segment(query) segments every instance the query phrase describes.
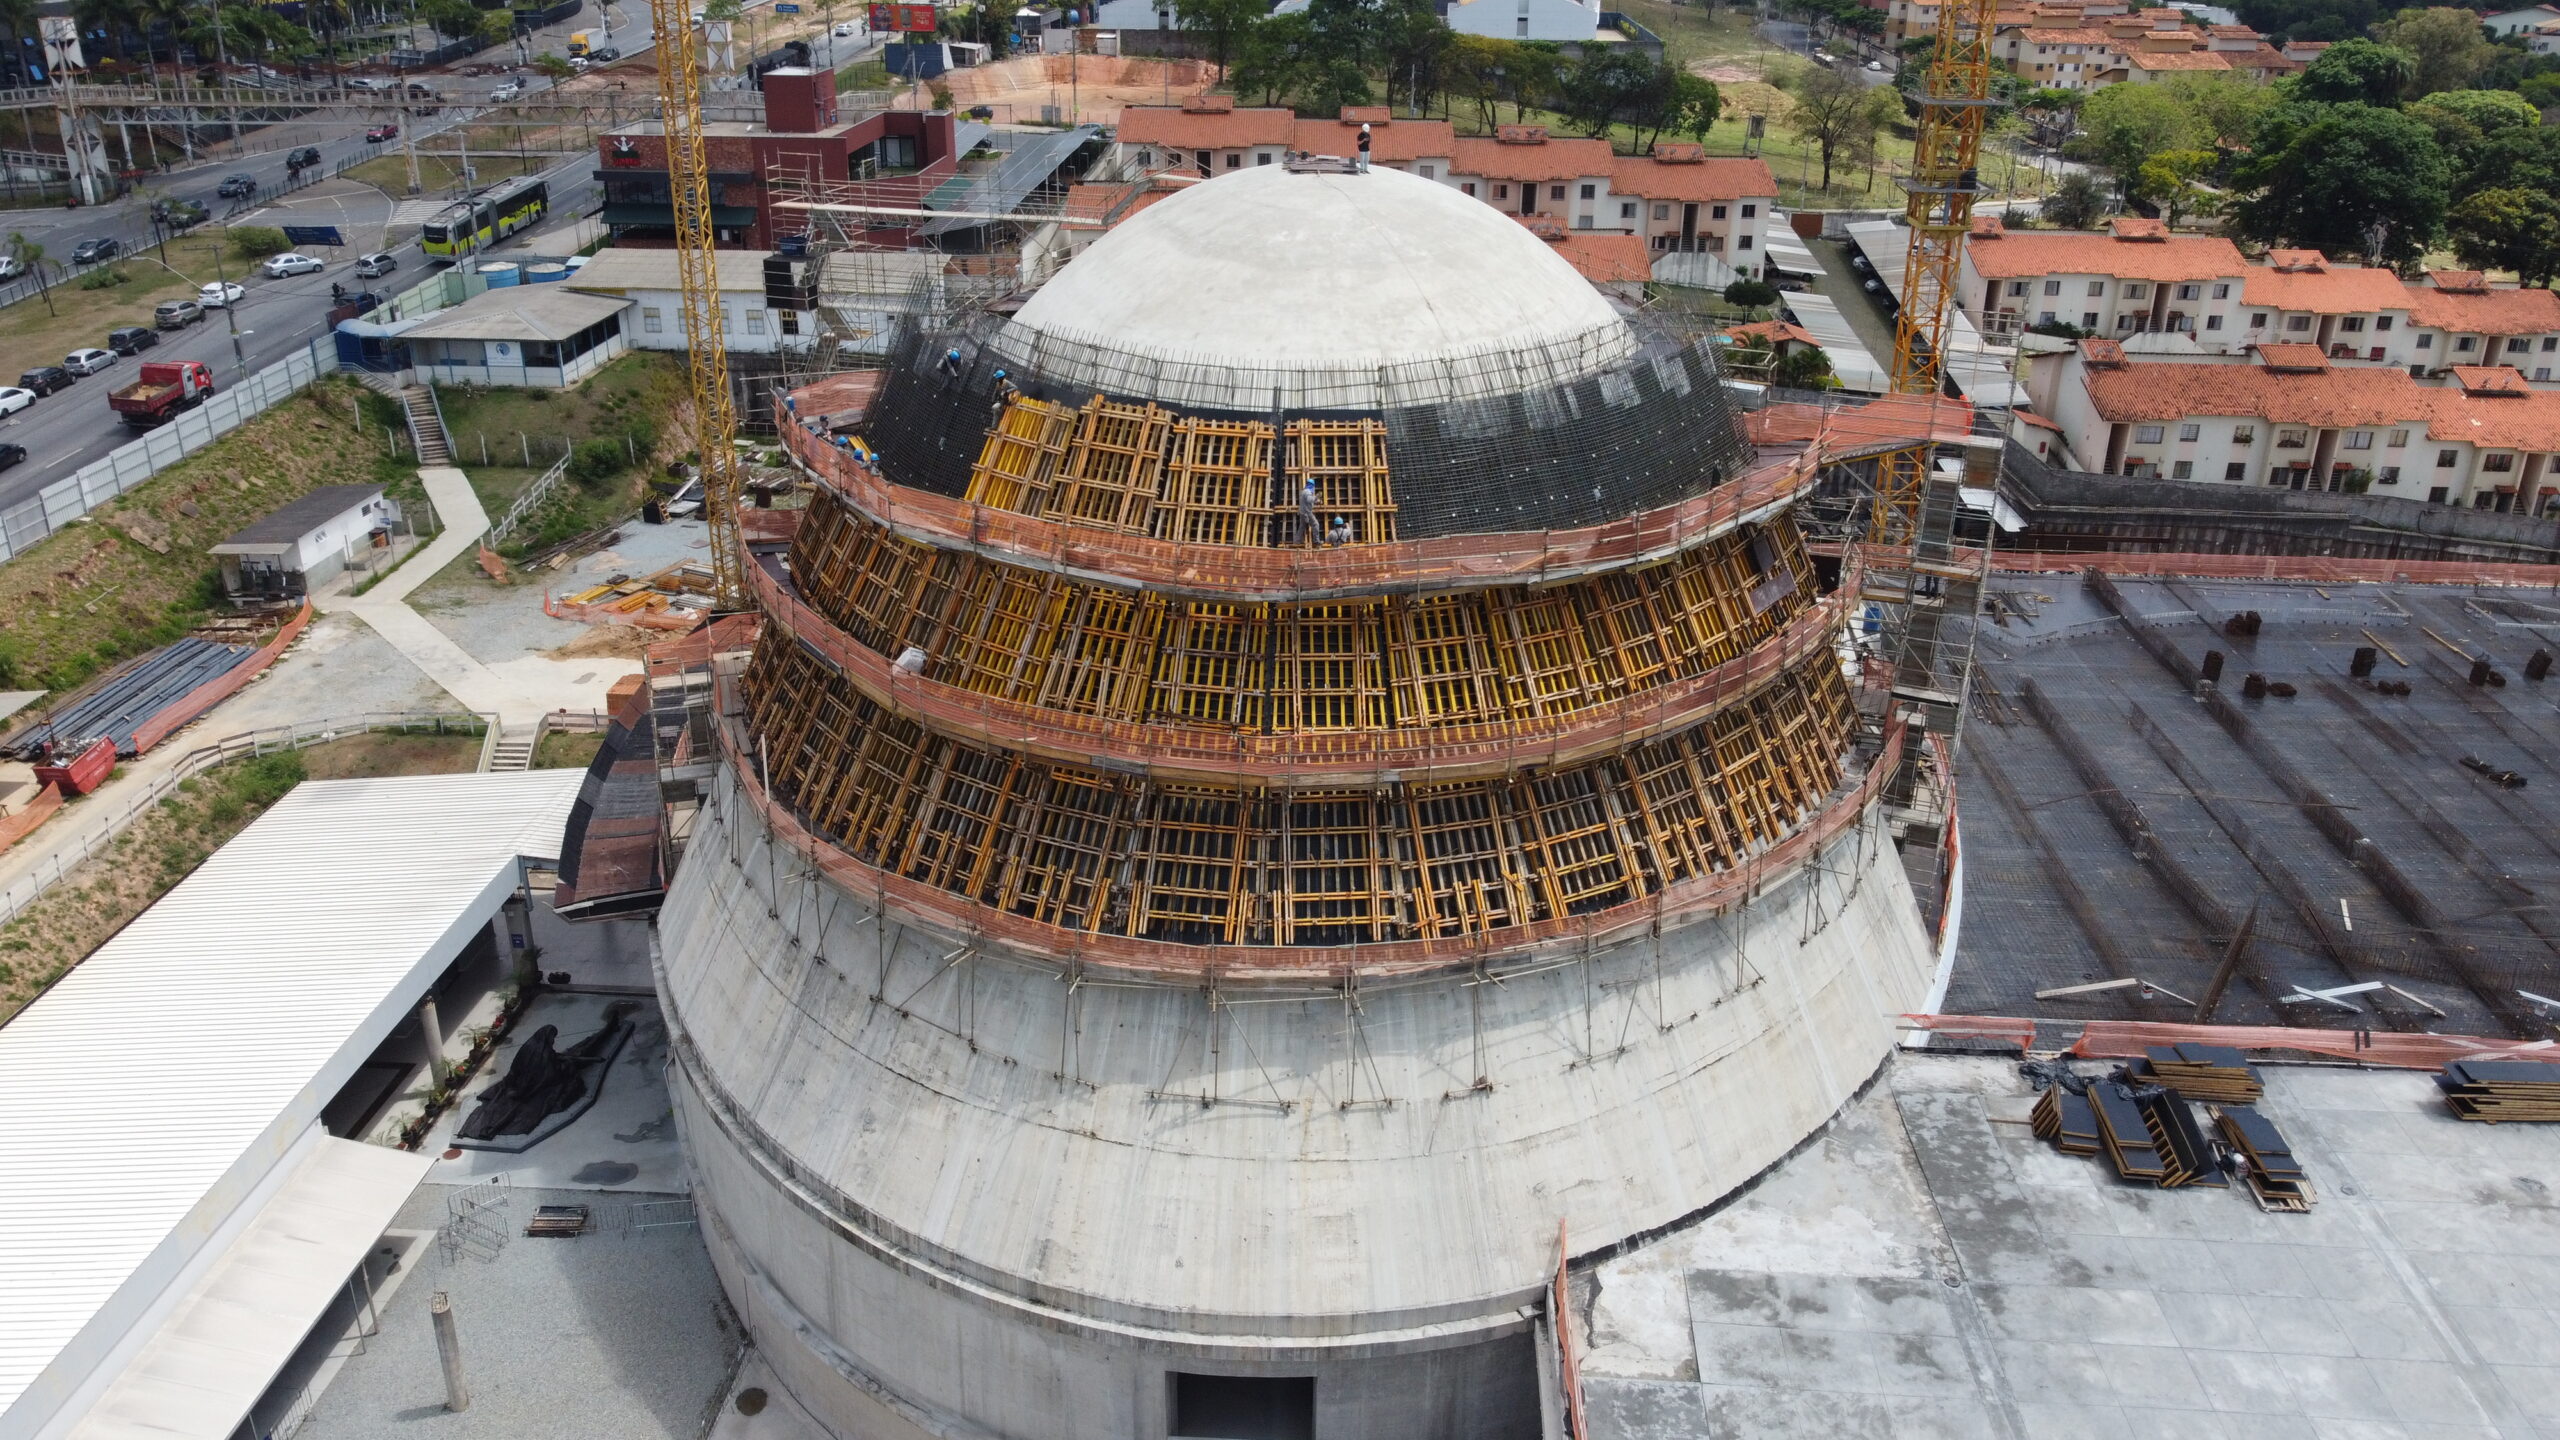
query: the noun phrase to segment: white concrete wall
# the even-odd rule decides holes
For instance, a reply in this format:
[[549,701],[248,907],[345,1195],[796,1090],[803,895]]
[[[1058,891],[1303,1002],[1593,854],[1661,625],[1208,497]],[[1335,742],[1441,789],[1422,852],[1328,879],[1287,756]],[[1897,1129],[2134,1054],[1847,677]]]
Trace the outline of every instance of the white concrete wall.
[[1893,850],[1871,828],[1834,847],[1831,875],[1778,881],[1744,914],[1479,988],[1454,975],[1365,989],[1355,1026],[1338,991],[1228,993],[1213,1048],[1205,992],[1160,986],[1066,985],[1052,968],[1012,961],[874,918],[860,896],[795,879],[777,889],[761,826],[741,826],[724,776],[661,914],[663,989],[684,1062],[678,1091],[716,1260],[742,1313],[804,1404],[854,1434],[885,1404],[930,1435],[1161,1437],[1166,1374],[1223,1367],[1318,1377],[1321,1436],[1504,1437],[1535,1420],[1502,1385],[1518,1368],[1519,1316],[1549,1274],[1559,1218],[1580,1252],[1683,1219],[1770,1165],[1832,1113],[1894,1045],[1892,1016],[1920,1000],[1931,979],[1930,947]]
[[293,567],[303,572],[309,585],[323,584],[342,569],[351,550],[366,548],[369,533],[378,526],[389,525],[397,516],[397,505],[386,496],[378,496],[320,525],[300,539]]
[[[724,292],[722,325],[724,349],[731,353],[769,354],[811,348],[817,339],[818,318],[813,312],[800,316],[800,336],[783,335],[781,313],[765,307],[760,290]],[[631,291],[611,292],[633,301],[634,308],[624,315],[624,337],[636,348],[682,352],[687,346],[682,295],[678,292]],[[659,329],[648,328],[654,313]]]

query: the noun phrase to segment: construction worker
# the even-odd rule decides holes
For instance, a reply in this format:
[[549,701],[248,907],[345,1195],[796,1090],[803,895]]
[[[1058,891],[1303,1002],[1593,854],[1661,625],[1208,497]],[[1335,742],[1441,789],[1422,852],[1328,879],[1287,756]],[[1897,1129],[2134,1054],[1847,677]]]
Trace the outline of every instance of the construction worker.
[[1308,545],[1318,544],[1324,529],[1317,510],[1318,488],[1315,479],[1310,477],[1304,483],[1297,499],[1297,507],[1302,533]]
[[1011,381],[1006,370],[999,367],[993,374],[997,403],[1000,407],[1020,397],[1021,392],[1017,384]]
[[1364,122],[1360,127],[1357,140],[1357,169],[1364,174],[1369,170],[1372,146],[1372,133],[1370,123]]
[[1331,528],[1328,533],[1328,543],[1337,547],[1347,545],[1352,537],[1352,528],[1346,516],[1338,515],[1333,520]]
[[948,377],[956,378],[963,372],[962,351],[956,347],[951,347],[938,363],[938,368]]

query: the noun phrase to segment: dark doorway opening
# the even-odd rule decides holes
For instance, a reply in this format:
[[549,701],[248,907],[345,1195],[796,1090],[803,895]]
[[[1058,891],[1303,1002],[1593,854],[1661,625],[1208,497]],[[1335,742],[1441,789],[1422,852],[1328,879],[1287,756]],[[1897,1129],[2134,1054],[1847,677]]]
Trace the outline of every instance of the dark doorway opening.
[[1260,1377],[1174,1373],[1173,1415],[1170,1433],[1177,1440],[1314,1440],[1315,1377]]

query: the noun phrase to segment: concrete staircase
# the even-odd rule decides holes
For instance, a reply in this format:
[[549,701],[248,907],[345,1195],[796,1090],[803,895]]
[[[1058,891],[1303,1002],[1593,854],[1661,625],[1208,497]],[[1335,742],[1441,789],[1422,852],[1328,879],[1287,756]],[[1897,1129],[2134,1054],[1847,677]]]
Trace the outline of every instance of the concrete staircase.
[[403,391],[397,398],[406,410],[410,431],[421,467],[450,465],[452,461],[451,447],[432,395],[420,386]]
[[535,745],[535,739],[530,735],[502,731],[491,752],[487,769],[491,772],[523,772],[530,769]]

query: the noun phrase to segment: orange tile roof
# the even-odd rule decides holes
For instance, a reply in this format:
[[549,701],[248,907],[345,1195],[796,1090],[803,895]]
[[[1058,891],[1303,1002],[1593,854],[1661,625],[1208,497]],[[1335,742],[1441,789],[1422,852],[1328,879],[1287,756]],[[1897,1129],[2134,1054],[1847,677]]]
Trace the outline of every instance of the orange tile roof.
[[2084,232],[2009,231],[1997,236],[1977,235],[1965,254],[1976,274],[1989,279],[2017,279],[2064,275],[2098,275],[2161,282],[2241,277],[2251,270],[2232,242],[2217,236],[2172,235],[2164,239],[2126,239]]
[[2412,324],[2453,332],[2512,336],[2560,331],[2560,294],[2544,288],[2494,288],[2468,293],[2423,285],[2406,285],[2404,305],[2411,311]]
[[2315,371],[2329,368],[2328,356],[2318,345],[2306,343],[2269,343],[2251,346],[2261,364],[2271,369],[2283,371]]
[[2502,365],[2454,366],[2448,369],[2458,385],[2465,393],[2478,396],[2516,397],[2533,393],[2520,372],[2512,366]]
[[[2323,265],[2318,268],[2282,269],[2270,265],[2249,268],[2243,295],[2244,304],[2277,310],[2333,314],[2358,314],[2410,309],[2405,285],[2390,269]],[[2270,260],[2302,252],[2271,252]]]
[[2027,41],[2040,44],[2085,44],[2109,48],[2112,44],[2111,37],[2100,31],[2084,29],[2061,29],[2029,28],[2022,32]]
[[1764,161],[1754,158],[1717,157],[1695,162],[1665,162],[1649,157],[1616,157],[1610,170],[1612,190],[1617,193],[1664,201],[1721,201],[1745,198],[1775,198],[1778,192],[1776,179]]
[[1736,325],[1720,333],[1736,340],[1755,339],[1764,340],[1773,345],[1791,342],[1796,342],[1819,347],[1820,341],[1809,332],[1792,323],[1775,319]]
[[1592,139],[1554,139],[1535,145],[1504,144],[1481,136],[1456,138],[1451,155],[1452,173],[1504,181],[1545,182],[1612,176],[1616,159],[1608,142]]
[[2195,416],[2253,417],[2271,424],[2339,428],[2399,426],[2422,427],[2431,442],[2457,441],[2495,450],[2560,451],[2560,392],[2540,391],[2480,396],[2455,387],[2426,387],[2394,367],[2329,368],[2308,372],[2282,372],[2247,363],[2155,362],[2084,369],[2085,382],[2097,414],[2111,422],[2167,422]]
[[[1457,139],[1449,122],[1429,120],[1402,120],[1389,123],[1371,121],[1372,159],[1376,163],[1399,164],[1421,159],[1440,159],[1452,156]],[[1348,157],[1356,153],[1360,121],[1309,119],[1296,122],[1290,141],[1293,148],[1310,153]]]
[[2233,68],[2227,56],[2216,52],[2191,50],[2171,52],[2140,50],[2127,56],[2128,63],[2139,70],[2167,72],[2226,71]]
[[1161,145],[1182,150],[1239,148],[1258,145],[1290,145],[1299,122],[1293,111],[1283,108],[1254,108],[1215,112],[1188,111],[1178,107],[1134,106],[1123,108],[1118,118],[1117,139],[1124,143]]
[[1559,238],[1551,239],[1548,243],[1581,274],[1595,285],[1642,283],[1650,279],[1650,257],[1644,240],[1636,235],[1587,232],[1567,232]]

